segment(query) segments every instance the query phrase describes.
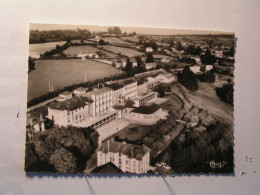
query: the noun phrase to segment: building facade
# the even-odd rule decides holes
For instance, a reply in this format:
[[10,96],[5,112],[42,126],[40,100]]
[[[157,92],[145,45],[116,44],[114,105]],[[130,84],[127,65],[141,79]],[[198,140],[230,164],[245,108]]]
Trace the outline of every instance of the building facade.
[[137,145],[129,144],[125,142],[117,142],[113,140],[108,140],[108,141],[102,144],[99,148],[97,154],[97,165],[98,167],[110,162],[111,162],[120,169],[124,172],[135,173],[146,173],[149,171],[150,159],[150,150],[147,146],[143,145]]

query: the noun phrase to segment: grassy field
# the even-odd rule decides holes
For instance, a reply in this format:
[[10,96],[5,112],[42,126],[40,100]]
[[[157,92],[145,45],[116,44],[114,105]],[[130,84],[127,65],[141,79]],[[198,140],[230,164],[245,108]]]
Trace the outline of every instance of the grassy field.
[[[64,51],[65,54],[69,54],[73,56],[75,56],[81,52],[82,53],[96,53],[97,51],[101,51],[100,49],[90,46],[72,46],[70,47]],[[112,53],[104,51],[101,52],[104,52],[107,56],[112,57],[114,57],[112,58],[116,57],[116,55]]]
[[112,46],[108,45],[104,45],[103,48],[109,51],[111,51],[118,54],[118,53],[122,53],[121,54],[129,57],[133,57],[139,55],[143,55],[144,53],[137,51],[133,49],[120,47]]
[[[115,46],[129,47],[130,46],[134,44],[130,43],[129,43],[123,40],[116,37],[107,37],[105,38],[101,38],[106,42],[107,42],[112,45]],[[88,39],[96,42],[97,42],[100,40],[95,38],[90,38],[92,39]]]
[[103,63],[97,62],[90,60],[73,59],[69,60],[36,60],[36,69],[32,71],[28,74],[28,97],[27,102],[33,98],[38,97],[45,94],[49,91],[49,81],[53,87],[54,91],[61,88],[75,84],[85,82],[85,76],[86,74],[86,79],[90,81],[122,73],[122,72],[118,70],[113,68],[109,65]]
[[233,122],[233,113],[234,109],[233,106],[226,103],[221,100],[220,99],[216,94],[214,84],[210,83],[201,83],[200,81],[200,86],[198,91],[192,92],[188,90],[186,90],[187,96],[191,103],[197,107],[199,107],[209,111],[209,113],[217,116],[218,117],[223,119],[223,120],[232,124]]
[[60,41],[62,42],[50,42],[46,43],[34,44],[29,44],[29,56],[31,53],[38,52],[39,54],[43,54],[47,51],[51,51],[50,50],[55,48],[57,46],[55,45],[60,45],[60,46],[65,44],[67,42],[63,41]]
[[121,37],[122,40],[129,40],[133,42],[138,43],[140,39],[136,37]]
[[131,141],[138,141],[142,139],[143,137],[144,136],[151,131],[151,125],[145,125],[135,124],[131,124],[118,133],[114,135],[117,136],[121,139],[126,139],[126,138]]

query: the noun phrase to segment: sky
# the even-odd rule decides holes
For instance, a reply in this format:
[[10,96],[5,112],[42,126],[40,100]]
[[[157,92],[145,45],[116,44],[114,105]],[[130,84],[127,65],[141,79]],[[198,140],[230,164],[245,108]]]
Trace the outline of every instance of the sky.
[[[134,32],[134,31],[138,34],[160,35],[167,35],[186,34],[233,34],[232,32],[214,31],[197,30],[179,29],[158,28],[153,28],[133,27],[126,27],[120,26],[121,31],[129,33],[130,32]],[[104,26],[82,25],[78,25],[58,24],[47,24],[31,23],[30,26],[30,30],[37,30],[41,31],[46,30],[64,30],[68,29],[75,30],[78,28],[82,29],[86,29],[92,32],[105,31],[107,31],[108,26]]]

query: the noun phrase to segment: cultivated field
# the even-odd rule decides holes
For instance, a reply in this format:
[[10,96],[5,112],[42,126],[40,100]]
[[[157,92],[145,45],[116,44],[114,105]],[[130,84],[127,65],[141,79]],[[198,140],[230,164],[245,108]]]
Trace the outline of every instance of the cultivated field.
[[63,41],[60,41],[62,42],[51,42],[47,43],[33,44],[29,44],[29,56],[32,53],[38,52],[39,54],[43,54],[47,51],[49,51],[57,47],[55,46],[58,45],[60,46],[65,44],[67,42]]
[[116,46],[104,45],[105,46],[101,46],[105,49],[109,51],[111,51],[118,54],[121,53],[121,54],[129,57],[133,57],[138,55],[142,55],[145,53],[137,51],[129,48],[117,47]]
[[54,91],[61,88],[75,84],[85,82],[85,74],[87,80],[91,81],[93,80],[111,76],[116,74],[120,74],[122,72],[113,68],[109,65],[103,63],[97,62],[91,60],[71,59],[72,60],[65,59],[67,60],[37,60],[36,63],[35,70],[31,71],[28,75],[28,97],[27,102],[33,98],[38,97],[45,94],[49,92],[49,81],[53,87]]

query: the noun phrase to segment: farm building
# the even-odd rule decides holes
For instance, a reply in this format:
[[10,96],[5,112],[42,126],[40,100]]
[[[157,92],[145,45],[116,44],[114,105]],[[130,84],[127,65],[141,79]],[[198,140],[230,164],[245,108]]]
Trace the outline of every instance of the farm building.
[[156,68],[156,63],[146,63],[145,66],[146,69],[149,70],[155,68]]
[[192,66],[191,65],[190,69],[193,73],[197,74],[201,72],[200,70],[200,66],[196,65]]

